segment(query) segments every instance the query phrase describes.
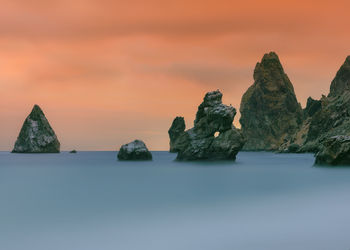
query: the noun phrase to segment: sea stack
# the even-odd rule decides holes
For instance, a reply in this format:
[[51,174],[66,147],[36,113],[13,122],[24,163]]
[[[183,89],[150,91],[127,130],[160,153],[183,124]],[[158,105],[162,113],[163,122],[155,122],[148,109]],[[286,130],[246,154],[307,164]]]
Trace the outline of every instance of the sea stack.
[[242,132],[247,141],[242,150],[253,151],[274,151],[279,149],[280,145],[298,130],[303,120],[303,115],[301,107],[297,100],[293,86],[284,70],[276,53],[271,52],[264,55],[260,63],[257,63],[254,72],[254,82],[243,95],[240,108],[241,116],[240,120]]
[[43,112],[38,105],[34,105],[33,109],[29,115],[25,120],[12,152],[15,153],[60,153],[60,144],[54,131],[50,125]]
[[177,160],[235,160],[237,154],[241,149],[244,143],[244,139],[241,133],[233,125],[233,121],[236,114],[236,108],[222,104],[222,93],[218,90],[216,91],[208,92],[205,96],[203,102],[199,105],[194,124],[194,127],[182,133],[176,140],[175,147],[178,153]]
[[181,117],[179,116],[174,119],[170,128],[168,131],[169,136],[170,140],[170,152],[173,153],[177,152],[176,143],[177,139],[184,133],[186,125],[185,127],[185,124],[184,117]]
[[122,145],[119,151],[118,155],[118,159],[121,160],[129,160],[133,161],[140,160],[152,160],[152,155],[147,148],[144,142],[140,140],[134,140],[134,141],[124,145]]

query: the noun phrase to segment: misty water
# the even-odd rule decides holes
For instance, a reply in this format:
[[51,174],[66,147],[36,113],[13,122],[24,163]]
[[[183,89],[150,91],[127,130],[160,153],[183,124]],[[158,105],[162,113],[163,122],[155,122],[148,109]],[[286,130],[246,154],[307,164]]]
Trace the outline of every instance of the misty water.
[[259,152],[240,152],[236,162],[174,162],[176,155],[165,152],[153,152],[154,161],[148,162],[120,162],[116,160],[116,152],[79,152],[75,155],[64,152],[60,154],[11,154],[7,152],[0,152],[0,247],[5,250],[147,250],[243,250],[247,249],[258,250],[295,250],[350,249],[350,168],[321,168],[313,166],[314,158],[312,154],[279,154]]

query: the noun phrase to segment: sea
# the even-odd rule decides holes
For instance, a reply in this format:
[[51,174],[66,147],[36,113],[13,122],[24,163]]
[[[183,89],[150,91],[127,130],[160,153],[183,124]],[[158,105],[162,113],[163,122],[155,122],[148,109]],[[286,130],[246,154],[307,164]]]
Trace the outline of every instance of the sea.
[[8,152],[0,152],[0,250],[283,250],[350,250],[350,167],[315,167],[313,154],[279,154],[268,152],[239,152],[236,161],[181,162],[175,161],[176,153],[152,152],[154,161],[117,161],[117,152],[87,152],[51,154],[12,154]]

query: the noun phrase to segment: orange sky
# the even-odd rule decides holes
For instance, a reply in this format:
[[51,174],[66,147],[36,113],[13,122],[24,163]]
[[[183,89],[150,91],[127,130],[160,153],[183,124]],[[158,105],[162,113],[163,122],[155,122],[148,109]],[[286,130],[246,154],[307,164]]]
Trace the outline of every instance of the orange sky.
[[[224,95],[224,103],[231,104],[238,109],[242,94],[253,82],[253,69],[264,53],[272,50],[278,53],[285,70],[294,85],[298,99],[304,107],[308,95],[316,98],[328,93],[330,83],[337,70],[350,52],[349,11],[350,1],[248,1],[168,0],[126,1],[110,0],[0,0],[0,112],[1,116],[0,135],[0,150],[11,150],[24,120],[35,103],[41,106],[60,140],[63,150],[115,150],[122,144],[137,138],[143,139],[151,150],[168,150],[167,131],[175,115],[185,116],[187,127],[192,126],[196,110],[206,92],[220,88]],[[234,121],[238,125],[239,112]]]

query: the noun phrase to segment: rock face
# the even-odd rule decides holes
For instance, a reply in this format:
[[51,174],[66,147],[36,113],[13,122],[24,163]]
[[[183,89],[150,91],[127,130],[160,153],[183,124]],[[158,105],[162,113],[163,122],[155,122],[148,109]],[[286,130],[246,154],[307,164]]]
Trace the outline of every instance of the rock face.
[[263,150],[278,150],[281,144],[285,141],[299,129],[303,119],[303,115],[301,107],[296,98],[293,86],[288,77],[285,73],[277,55],[273,52],[264,55],[261,62],[256,65],[254,72],[254,83],[245,93],[242,98],[240,108],[241,116],[240,120],[242,132],[247,141],[244,146],[244,150],[252,151]]
[[303,111],[304,119],[307,119],[308,117],[312,117],[314,114],[320,110],[322,106],[321,104],[322,104],[320,100],[314,100],[313,98],[309,97],[307,100],[306,108]]
[[350,135],[350,57],[347,57],[344,63],[340,68],[332,82],[330,88],[330,92],[328,96],[322,96],[321,100],[317,101],[308,99],[307,105],[304,111],[304,120],[300,130],[285,144],[297,143],[299,146],[298,152],[317,152],[324,149],[322,142],[327,141],[329,138],[340,135]]
[[346,91],[346,92],[350,91],[350,56],[348,56],[343,64],[338,71],[335,77],[331,83],[329,97],[335,97],[341,95]]
[[134,141],[129,143],[122,146],[119,151],[118,155],[118,159],[121,160],[152,160],[152,155],[148,150],[144,142],[140,140],[136,140]]
[[185,129],[185,122],[183,117],[179,117],[179,116],[174,119],[170,128],[168,131],[169,136],[170,140],[170,152],[177,152],[176,143],[177,139],[184,133]]
[[43,112],[38,105],[35,105],[29,115],[25,120],[12,152],[15,153],[60,153],[60,144],[55,133],[51,127]]
[[241,149],[245,141],[241,133],[233,125],[234,116],[236,115],[236,111],[234,107],[222,104],[222,93],[217,90],[206,94],[202,103],[198,108],[194,125],[194,127],[186,131],[178,138],[177,138],[175,147],[178,153],[177,160],[235,160],[237,154]]
[[324,141],[322,149],[316,154],[316,157],[315,164],[320,165],[350,165],[350,136],[334,136]]

